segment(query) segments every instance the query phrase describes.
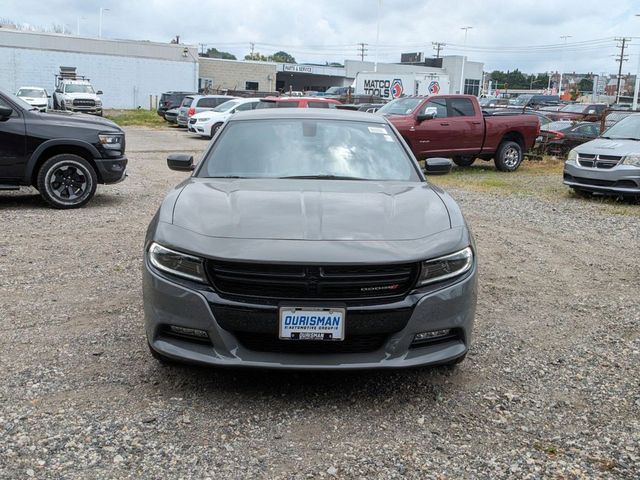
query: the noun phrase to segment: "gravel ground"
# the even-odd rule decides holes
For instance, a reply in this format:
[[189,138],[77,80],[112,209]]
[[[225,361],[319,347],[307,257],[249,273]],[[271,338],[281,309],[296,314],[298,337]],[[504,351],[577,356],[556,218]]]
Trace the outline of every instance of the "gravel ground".
[[[64,212],[48,209],[32,190],[0,194],[0,478],[131,479],[324,478],[409,478],[432,479],[485,478],[640,478],[640,218],[635,215],[611,215],[598,203],[568,197],[555,202],[530,196],[452,190],[469,219],[477,239],[481,263],[480,292],[474,343],[466,361],[454,370],[443,368],[390,372],[342,373],[291,373],[160,366],[148,353],[142,327],[141,254],[144,231],[162,198],[185,175],[167,170],[164,158],[169,151],[201,151],[207,143],[177,130],[127,129],[131,176],[120,185],[99,187],[97,196],[85,209]],[[560,184],[560,178],[548,177],[549,184]]]

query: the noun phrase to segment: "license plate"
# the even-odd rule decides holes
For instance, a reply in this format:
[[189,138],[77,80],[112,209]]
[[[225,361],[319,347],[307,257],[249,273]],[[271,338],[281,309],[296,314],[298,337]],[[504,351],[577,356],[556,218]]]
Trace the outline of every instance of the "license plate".
[[285,340],[294,340],[337,341],[344,340],[345,308],[288,307],[280,307],[279,330],[279,338]]

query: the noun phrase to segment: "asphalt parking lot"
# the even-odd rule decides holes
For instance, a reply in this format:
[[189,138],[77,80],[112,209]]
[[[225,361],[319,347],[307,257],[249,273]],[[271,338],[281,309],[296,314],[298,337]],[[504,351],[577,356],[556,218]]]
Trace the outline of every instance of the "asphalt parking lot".
[[[614,213],[598,202],[568,197],[552,202],[546,198],[509,192],[499,194],[455,187],[451,192],[462,207],[477,238],[480,262],[480,290],[474,341],[470,355],[460,367],[387,372],[293,373],[160,366],[148,353],[142,325],[141,260],[145,229],[166,192],[185,176],[167,169],[165,159],[169,152],[201,152],[208,142],[175,129],[127,128],[130,177],[121,184],[99,187],[96,197],[86,208],[66,212],[48,209],[35,191],[0,193],[0,415],[0,478],[214,478],[436,478],[639,478],[640,469],[640,216]],[[549,186],[561,186],[561,177],[548,176]]]

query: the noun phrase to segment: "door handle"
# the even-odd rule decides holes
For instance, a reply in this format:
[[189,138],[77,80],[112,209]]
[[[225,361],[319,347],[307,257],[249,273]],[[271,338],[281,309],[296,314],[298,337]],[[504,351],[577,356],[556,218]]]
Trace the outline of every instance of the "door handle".
[[440,125],[443,126],[448,126],[451,125],[447,122],[441,122]]
[[477,125],[479,125],[483,122],[477,121],[473,121],[472,124]]

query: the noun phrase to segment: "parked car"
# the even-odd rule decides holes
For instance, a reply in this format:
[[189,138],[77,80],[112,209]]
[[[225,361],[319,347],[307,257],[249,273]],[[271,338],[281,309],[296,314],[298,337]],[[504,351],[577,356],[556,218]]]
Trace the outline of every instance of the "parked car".
[[198,95],[197,92],[170,91],[161,94],[158,105],[157,110],[157,114],[162,117],[166,119],[165,114],[170,109],[179,108],[184,98],[188,95]]
[[336,108],[336,106],[341,104],[337,100],[320,97],[266,97],[261,99],[260,103],[256,107],[256,109],[277,108]]
[[361,104],[346,104],[336,105],[336,108],[341,109],[359,111],[371,113],[375,113],[378,109],[385,105],[385,103],[363,103]]
[[574,122],[567,120],[562,120],[549,123],[541,127],[540,134],[536,140],[535,149],[542,152],[548,153],[553,155],[564,156],[573,148],[598,137],[600,133],[600,129],[599,124],[592,122]]
[[596,193],[612,195],[633,196],[640,198],[640,114],[633,114],[623,119],[602,133],[600,137],[576,147],[570,151],[564,167],[564,183],[580,194],[589,195]]
[[566,105],[556,112],[548,112],[547,116],[554,120],[568,120],[579,121],[598,122],[601,120],[607,109],[607,104],[586,104],[578,103]]
[[488,111],[484,111],[485,116],[493,116],[508,115],[510,116],[518,114],[526,114],[533,115],[537,117],[541,127],[553,121],[545,114],[548,113],[541,110],[525,109],[522,111],[506,108],[501,108],[499,109],[493,109]]
[[17,91],[16,96],[20,98],[27,103],[32,106],[36,108],[42,112],[46,112],[48,108],[49,100],[49,96],[47,92],[44,88],[36,87],[22,87]]
[[60,73],[55,76],[56,86],[52,98],[53,110],[64,110],[74,112],[78,112],[102,116],[103,112],[102,101],[100,97],[103,93],[101,90],[95,91],[88,77],[77,75],[75,67],[60,67]]
[[177,120],[179,115],[179,108],[173,108],[164,112],[164,119],[170,124],[177,124]]
[[560,105],[560,99],[558,95],[550,95],[528,94],[523,94],[515,98],[510,104],[511,107],[520,108],[539,108],[545,106],[556,105]]
[[255,109],[260,102],[260,98],[239,98],[237,99],[228,101],[218,106],[211,110],[195,114],[189,119],[188,130],[193,133],[210,138],[214,136],[217,131],[229,117],[237,112],[251,110]]
[[471,95],[439,95],[437,96],[420,96],[399,98],[385,105],[377,111],[376,115],[386,116],[398,130],[412,150],[415,156],[420,159],[440,156],[451,157],[458,166],[469,166],[478,158],[485,160],[495,159],[496,168],[501,171],[516,171],[523,160],[523,153],[532,147],[539,132],[540,125],[538,119],[532,115],[518,114],[500,116],[484,115],[476,97]]
[[76,115],[68,112],[50,112],[46,114],[15,96],[0,92],[0,190],[16,190],[23,186],[34,186],[46,202],[55,208],[64,209],[82,207],[93,197],[98,183],[108,184],[120,182],[126,177],[125,135],[122,129],[109,120]]
[[230,100],[236,99],[238,97],[223,95],[187,95],[184,98],[180,106],[177,122],[178,126],[183,127],[187,127],[189,118],[197,113],[210,110]]
[[483,109],[488,108],[497,108],[506,107],[509,105],[509,101],[507,98],[486,97],[478,100],[480,105]]
[[[143,288],[146,334],[152,354],[161,361],[184,361],[210,365],[300,369],[350,369],[407,367],[460,362],[469,348],[477,298],[476,247],[461,211],[449,194],[429,183],[397,132],[385,118],[359,112],[305,109],[267,109],[235,113],[221,128],[196,168],[190,155],[171,155],[167,161],[170,168],[192,174],[166,197],[149,226],[144,247]],[[427,169],[452,168],[447,159],[430,159]]]

